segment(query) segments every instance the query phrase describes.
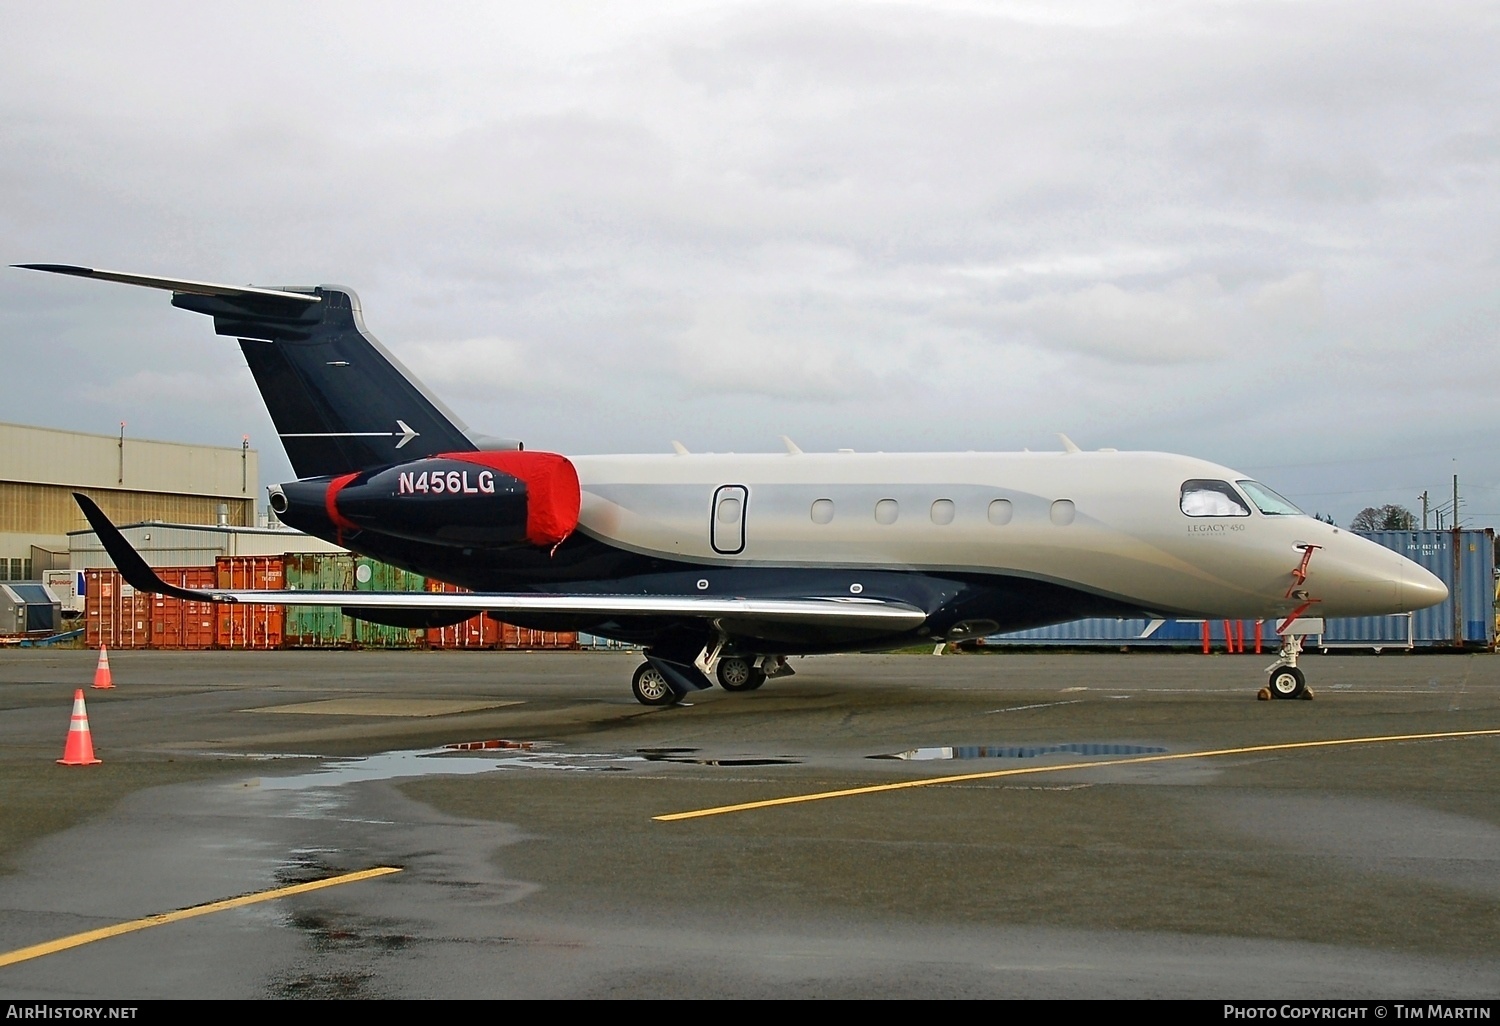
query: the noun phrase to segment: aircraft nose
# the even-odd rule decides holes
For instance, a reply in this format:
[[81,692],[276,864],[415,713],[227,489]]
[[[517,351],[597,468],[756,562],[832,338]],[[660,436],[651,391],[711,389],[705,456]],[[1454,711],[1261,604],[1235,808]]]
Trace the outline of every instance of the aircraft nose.
[[1402,594],[1403,604],[1413,609],[1425,608],[1441,603],[1449,597],[1449,589],[1441,579],[1416,563],[1408,561],[1402,576]]

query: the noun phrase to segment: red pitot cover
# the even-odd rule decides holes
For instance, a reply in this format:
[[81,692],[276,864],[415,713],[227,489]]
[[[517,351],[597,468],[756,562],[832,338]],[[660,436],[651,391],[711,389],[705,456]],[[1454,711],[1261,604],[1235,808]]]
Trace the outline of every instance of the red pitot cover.
[[576,469],[566,457],[554,453],[515,450],[446,453],[438,457],[484,466],[518,478],[526,484],[528,501],[527,538],[531,543],[541,546],[555,545],[566,539],[577,526],[581,502],[581,491]]

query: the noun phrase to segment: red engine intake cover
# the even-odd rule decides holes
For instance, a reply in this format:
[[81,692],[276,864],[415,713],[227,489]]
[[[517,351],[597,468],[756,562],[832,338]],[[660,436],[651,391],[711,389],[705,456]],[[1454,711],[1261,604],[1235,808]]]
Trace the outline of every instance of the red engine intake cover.
[[577,527],[581,503],[581,489],[575,466],[566,458],[558,454],[536,451],[515,450],[462,452],[440,454],[439,458],[469,463],[506,473],[525,482],[527,489],[527,538],[532,544],[551,546],[565,540]]

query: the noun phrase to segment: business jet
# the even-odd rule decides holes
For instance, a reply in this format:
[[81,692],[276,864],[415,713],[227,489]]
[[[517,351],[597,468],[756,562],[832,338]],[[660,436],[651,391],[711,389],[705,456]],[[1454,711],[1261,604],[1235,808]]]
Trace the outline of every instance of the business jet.
[[167,290],[173,306],[211,316],[217,334],[236,337],[299,480],[270,487],[269,504],[284,523],[364,555],[468,590],[455,593],[188,590],[163,583],[92,500],[76,499],[125,579],[141,591],[205,601],[342,607],[351,617],[397,627],[446,626],[485,612],[537,630],[580,630],[644,647],[631,691],[645,705],[669,705],[714,684],[744,692],[792,672],[787,656],[953,642],[1086,617],[1277,619],[1283,641],[1266,687],[1278,699],[1305,696],[1297,619],[1403,613],[1446,600],[1445,583],[1397,553],[1306,515],[1263,483],[1209,461],[1156,452],[1083,451],[1066,439],[1061,453],[809,453],[784,438],[784,452],[754,455],[691,453],[565,456],[472,432],[367,332],[356,293],[341,286],[238,287],[48,263],[17,267]]

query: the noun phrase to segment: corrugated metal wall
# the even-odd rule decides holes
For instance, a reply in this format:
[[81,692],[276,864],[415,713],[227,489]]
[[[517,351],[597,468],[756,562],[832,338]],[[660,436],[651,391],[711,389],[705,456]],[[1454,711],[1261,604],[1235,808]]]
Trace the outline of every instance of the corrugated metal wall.
[[0,481],[0,531],[63,536],[72,531],[86,530],[88,525],[71,494],[77,490],[93,499],[116,524],[152,520],[180,523],[216,524],[220,504],[229,506],[229,524],[237,526],[254,525],[254,498],[227,498],[35,484]]

